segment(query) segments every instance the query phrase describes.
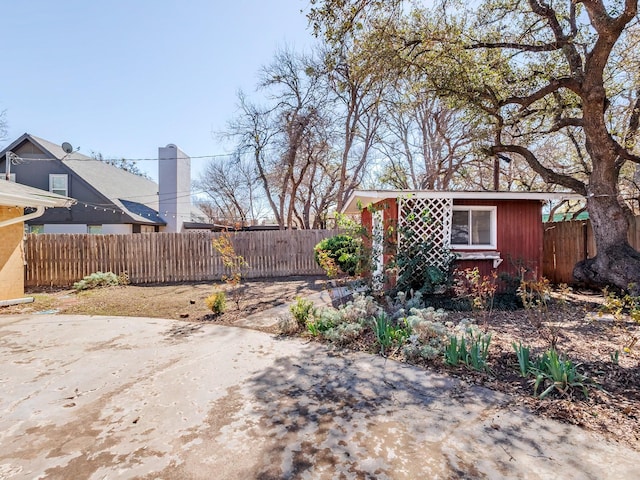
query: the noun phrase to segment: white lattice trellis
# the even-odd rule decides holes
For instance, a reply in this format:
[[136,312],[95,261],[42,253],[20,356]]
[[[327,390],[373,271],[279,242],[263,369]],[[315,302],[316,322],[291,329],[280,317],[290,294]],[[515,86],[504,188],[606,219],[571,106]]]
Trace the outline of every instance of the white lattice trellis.
[[[450,256],[449,252],[451,229],[453,200],[449,198],[400,198],[399,202],[398,221],[398,251],[413,255],[420,255],[424,257],[422,262],[412,267],[421,270],[429,266],[443,268],[448,264]],[[420,274],[417,270],[414,274]]]

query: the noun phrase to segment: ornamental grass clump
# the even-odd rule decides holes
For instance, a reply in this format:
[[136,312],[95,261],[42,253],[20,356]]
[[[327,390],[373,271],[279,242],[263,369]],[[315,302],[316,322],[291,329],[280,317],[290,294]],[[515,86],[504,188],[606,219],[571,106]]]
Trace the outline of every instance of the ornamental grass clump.
[[518,366],[521,377],[526,378],[533,378],[534,396],[542,399],[555,391],[562,396],[570,396],[575,389],[579,389],[583,394],[588,399],[587,385],[594,383],[578,371],[579,364],[575,364],[564,355],[559,355],[555,348],[551,348],[537,358],[532,357],[530,347],[512,342],[518,361]]
[[526,378],[535,366],[531,361],[530,356],[530,347],[524,347],[520,341],[518,345],[513,341],[512,345],[515,351],[516,355],[518,359],[518,364],[521,377]]
[[[555,349],[551,349],[546,352],[536,361],[534,366],[531,371],[535,375],[534,390],[534,395],[542,399],[554,391],[556,391],[562,396],[569,396],[576,389],[580,389],[586,399],[588,396],[588,392],[586,386],[590,381],[588,378],[577,371],[578,364],[575,364],[565,356],[560,356]],[[537,391],[544,389],[539,395]]]
[[488,363],[489,349],[492,336],[484,333],[472,324],[472,319],[463,319],[454,329],[461,333],[450,336],[444,350],[444,355],[445,363],[452,366],[456,366],[462,364],[478,371],[489,371]]
[[377,344],[379,347],[379,353],[383,356],[388,354],[392,347],[399,349],[411,335],[411,330],[405,322],[403,326],[394,322],[389,315],[384,312],[381,312],[370,321],[371,327],[375,336]]

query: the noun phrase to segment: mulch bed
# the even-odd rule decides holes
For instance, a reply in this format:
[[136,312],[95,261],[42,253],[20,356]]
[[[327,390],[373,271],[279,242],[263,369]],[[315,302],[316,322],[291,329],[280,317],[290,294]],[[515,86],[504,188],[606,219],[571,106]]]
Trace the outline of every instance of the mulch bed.
[[[482,330],[492,335],[489,357],[489,372],[478,372],[464,366],[450,367],[440,358],[430,361],[418,361],[419,366],[460,378],[470,384],[477,384],[508,394],[514,405],[523,406],[540,415],[583,427],[588,430],[602,434],[611,440],[640,451],[640,342],[640,324],[626,317],[616,320],[611,315],[599,313],[602,297],[597,295],[573,294],[569,301],[551,302],[547,313],[541,316],[506,303],[507,310],[495,310],[487,319],[482,312],[450,311],[446,320],[456,323],[462,319],[471,317]],[[584,397],[581,389],[572,389],[563,396],[556,391],[542,400],[534,396],[534,379],[520,377],[517,358],[512,343],[530,346],[532,357],[547,351],[553,343],[557,350],[578,365],[578,371],[589,378],[588,397]],[[372,332],[367,332],[349,348],[378,354]],[[400,352],[390,352],[390,358],[402,359]]]

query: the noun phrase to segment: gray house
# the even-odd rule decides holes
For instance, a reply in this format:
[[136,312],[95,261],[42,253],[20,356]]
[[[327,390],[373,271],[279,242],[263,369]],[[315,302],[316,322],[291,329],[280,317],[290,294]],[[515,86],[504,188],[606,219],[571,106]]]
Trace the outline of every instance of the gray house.
[[0,175],[8,175],[12,181],[75,199],[77,203],[69,208],[48,210],[41,217],[26,222],[31,233],[90,233],[117,234],[159,232],[181,232],[184,224],[192,221],[190,190],[190,159],[174,145],[159,148],[159,185],[149,179],[131,173],[106,163],[66,149],[61,146],[27,133],[25,133],[0,152]]

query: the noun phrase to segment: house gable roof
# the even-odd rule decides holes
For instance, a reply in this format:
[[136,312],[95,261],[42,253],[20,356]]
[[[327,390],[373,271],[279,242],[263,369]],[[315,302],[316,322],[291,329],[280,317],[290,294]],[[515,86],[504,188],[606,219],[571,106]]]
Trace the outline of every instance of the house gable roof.
[[416,190],[356,190],[351,195],[342,209],[341,213],[350,214],[356,214],[360,212],[362,207],[392,198],[445,198],[477,200],[529,200],[533,201],[566,200],[579,200],[583,198],[580,194],[568,193],[534,192],[499,191],[438,191]]
[[74,151],[68,154],[63,150],[61,146],[36,136],[25,132],[24,134],[0,151],[0,158],[5,156],[8,151],[14,151],[23,145],[28,142],[35,146],[47,158],[61,160],[65,159],[92,160],[91,158],[76,151]]
[[[77,152],[66,153],[61,146],[30,134],[25,133],[0,152],[0,159],[8,152],[16,149],[29,142],[42,152],[43,158],[58,160],[112,204],[121,210],[135,223],[162,225],[167,223],[159,216],[158,207],[158,185],[151,180],[131,173],[104,162],[92,158]],[[105,208],[114,208],[106,204]]]
[[[101,161],[93,159],[66,159],[62,162],[70,169],[99,192],[111,202],[126,213],[136,223],[166,224],[159,216],[158,207],[158,185],[151,180],[131,173]],[[143,205],[146,209],[141,209],[138,205]]]

